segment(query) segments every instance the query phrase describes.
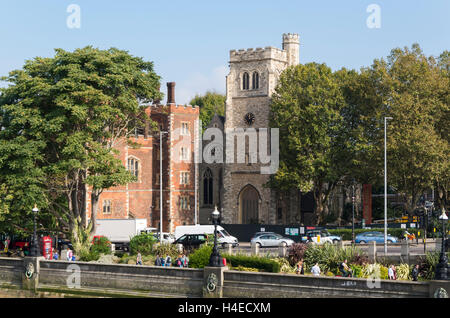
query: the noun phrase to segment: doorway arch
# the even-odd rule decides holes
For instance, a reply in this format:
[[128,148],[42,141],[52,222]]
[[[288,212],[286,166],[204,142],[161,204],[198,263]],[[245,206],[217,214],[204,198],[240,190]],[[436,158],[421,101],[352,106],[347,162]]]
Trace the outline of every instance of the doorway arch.
[[255,187],[249,184],[242,188],[239,194],[239,224],[255,224],[259,223],[259,207],[261,199],[259,193]]

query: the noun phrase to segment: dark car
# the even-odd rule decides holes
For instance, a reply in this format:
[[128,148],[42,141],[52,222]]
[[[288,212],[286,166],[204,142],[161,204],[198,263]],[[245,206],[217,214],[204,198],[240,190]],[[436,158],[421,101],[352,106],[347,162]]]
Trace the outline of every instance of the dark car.
[[207,241],[207,235],[205,234],[185,234],[173,242],[173,244],[179,244],[183,245],[184,248],[189,249],[194,248],[198,248],[199,246]]

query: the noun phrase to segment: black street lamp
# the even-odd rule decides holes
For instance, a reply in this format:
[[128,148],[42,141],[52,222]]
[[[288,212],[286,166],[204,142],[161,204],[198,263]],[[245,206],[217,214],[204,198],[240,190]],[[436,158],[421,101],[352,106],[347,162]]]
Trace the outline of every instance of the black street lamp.
[[220,214],[216,206],[214,211],[212,213],[212,219],[214,226],[214,244],[212,253],[210,257],[209,266],[212,267],[223,267],[223,262],[217,247],[217,227],[218,221]]
[[37,237],[36,228],[36,217],[39,210],[35,204],[34,208],[32,209],[33,215],[34,230],[33,237],[33,241],[30,253],[30,257],[31,256],[35,257],[40,256],[39,245]]
[[442,210],[442,215],[438,218],[443,221],[442,222],[442,243],[439,263],[436,266],[435,279],[438,280],[449,280],[450,278],[447,274],[448,270],[448,260],[446,255],[445,246],[445,241],[447,236],[447,232],[446,231],[445,226],[448,220],[448,218],[446,214],[444,207]]
[[355,243],[355,185],[353,180],[352,189],[352,245],[356,244]]

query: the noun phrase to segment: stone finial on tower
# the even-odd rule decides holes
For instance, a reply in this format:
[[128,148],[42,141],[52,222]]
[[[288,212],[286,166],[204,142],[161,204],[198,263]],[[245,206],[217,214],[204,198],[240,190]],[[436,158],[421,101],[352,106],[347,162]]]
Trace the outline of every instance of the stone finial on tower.
[[283,34],[283,43],[282,47],[287,53],[288,66],[296,65],[299,64],[299,48],[300,46],[299,35],[297,34],[286,33],[288,34]]

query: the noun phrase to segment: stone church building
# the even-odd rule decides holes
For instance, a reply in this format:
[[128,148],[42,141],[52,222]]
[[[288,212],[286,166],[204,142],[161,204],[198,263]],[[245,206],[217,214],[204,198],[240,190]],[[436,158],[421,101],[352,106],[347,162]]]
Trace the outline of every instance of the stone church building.
[[[208,218],[214,206],[218,206],[224,224],[308,224],[312,217],[313,207],[312,199],[310,194],[302,194],[294,189],[288,193],[281,193],[265,186],[271,175],[261,173],[262,164],[255,155],[255,149],[249,146],[250,137],[246,135],[245,150],[236,148],[236,143],[233,153],[236,158],[237,152],[245,151],[245,160],[242,164],[235,158],[231,163],[226,160],[225,153],[230,150],[224,141],[223,163],[202,163],[200,169],[200,224],[209,224]],[[269,128],[271,97],[275,90],[280,75],[287,67],[299,64],[300,43],[298,34],[284,34],[282,40],[282,48],[269,47],[252,49],[230,50],[230,71],[226,78],[226,94],[225,117],[215,115],[207,128],[219,128],[225,136],[235,129],[254,129],[257,133],[263,128]],[[203,141],[203,149],[208,149],[208,145],[213,141]],[[260,135],[258,133],[258,148]],[[259,147],[256,152],[261,152]]]

